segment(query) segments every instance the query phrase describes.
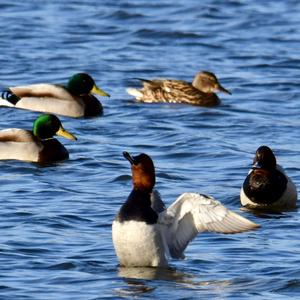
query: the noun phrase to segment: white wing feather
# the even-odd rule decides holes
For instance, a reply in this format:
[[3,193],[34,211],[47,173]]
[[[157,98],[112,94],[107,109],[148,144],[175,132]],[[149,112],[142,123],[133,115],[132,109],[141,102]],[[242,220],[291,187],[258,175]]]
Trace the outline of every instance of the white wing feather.
[[160,223],[164,225],[164,233],[169,249],[171,256],[175,258],[182,258],[184,257],[183,253],[189,242],[199,233],[205,231],[224,233],[237,233],[247,231],[259,227],[259,225],[249,220],[226,208],[222,204],[211,197],[195,193],[184,193],[165,211],[160,214]]

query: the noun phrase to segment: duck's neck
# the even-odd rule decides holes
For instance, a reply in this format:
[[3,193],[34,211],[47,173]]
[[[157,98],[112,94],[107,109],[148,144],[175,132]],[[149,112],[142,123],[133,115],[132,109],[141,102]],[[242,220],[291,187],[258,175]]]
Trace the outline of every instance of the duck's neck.
[[84,103],[84,116],[87,117],[91,117],[100,115],[103,113],[103,109],[102,105],[95,96],[91,95],[84,95],[80,97],[82,98],[81,99]]
[[129,221],[136,221],[145,222],[148,224],[152,224],[156,223],[158,218],[158,214],[152,209],[151,204],[151,191],[147,190],[143,190],[134,188],[130,194],[127,200],[121,208],[117,218],[120,222]]

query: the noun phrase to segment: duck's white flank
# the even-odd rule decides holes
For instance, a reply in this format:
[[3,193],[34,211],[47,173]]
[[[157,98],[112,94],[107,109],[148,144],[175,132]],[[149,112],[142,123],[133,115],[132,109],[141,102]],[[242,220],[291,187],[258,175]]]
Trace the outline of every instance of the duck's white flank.
[[0,160],[5,159],[12,159],[37,162],[39,158],[39,152],[43,149],[43,145],[33,139],[33,135],[29,131],[15,128],[5,129],[0,131]]
[[39,158],[39,153],[42,149],[43,146],[39,147],[38,145],[31,142],[21,142],[23,143],[17,142],[7,142],[4,144],[0,142],[0,160],[9,160],[9,159],[25,161],[38,162]]
[[15,107],[24,109],[28,109],[45,113],[50,112],[56,114],[68,116],[77,118],[84,116],[84,109],[81,99],[71,101],[67,100],[49,97],[23,97],[15,106]]
[[165,253],[165,244],[163,240],[161,225],[159,224],[147,224],[143,222],[133,221],[126,221],[121,223],[115,220],[112,226],[112,237],[117,256],[121,266],[135,267],[148,266],[154,267],[159,266],[167,266],[167,259]]

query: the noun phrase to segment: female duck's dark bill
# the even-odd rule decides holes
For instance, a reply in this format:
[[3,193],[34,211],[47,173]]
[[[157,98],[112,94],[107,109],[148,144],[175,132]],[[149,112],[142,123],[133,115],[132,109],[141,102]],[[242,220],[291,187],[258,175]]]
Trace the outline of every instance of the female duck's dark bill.
[[123,154],[124,158],[128,160],[131,164],[135,164],[135,160],[134,159],[128,152],[124,151]]
[[220,92],[221,91],[230,95],[233,94],[231,92],[226,89],[220,84],[218,84],[218,88]]

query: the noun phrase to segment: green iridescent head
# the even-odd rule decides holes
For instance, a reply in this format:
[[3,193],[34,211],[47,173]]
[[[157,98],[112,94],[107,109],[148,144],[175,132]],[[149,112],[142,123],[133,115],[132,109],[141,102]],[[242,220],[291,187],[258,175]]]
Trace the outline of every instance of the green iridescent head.
[[91,93],[100,95],[110,97],[110,95],[102,90],[102,89],[98,88],[93,79],[91,76],[85,73],[80,73],[73,75],[69,80],[67,85],[67,89],[73,94],[77,96],[81,96],[91,94]]
[[36,119],[33,125],[33,134],[39,138],[40,139],[47,139],[51,138],[55,135],[62,136],[68,139],[77,140],[77,138],[72,134],[65,130],[62,125],[61,122],[55,115],[51,114],[43,114]]

